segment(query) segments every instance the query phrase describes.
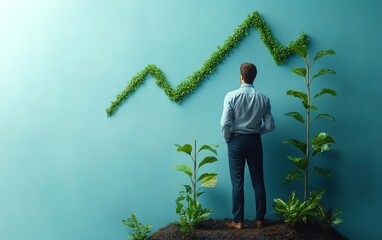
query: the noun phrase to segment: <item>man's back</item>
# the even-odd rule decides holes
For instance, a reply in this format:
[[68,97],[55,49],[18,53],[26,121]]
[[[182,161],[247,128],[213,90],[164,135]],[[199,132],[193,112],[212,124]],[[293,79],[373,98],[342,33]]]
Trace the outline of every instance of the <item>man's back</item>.
[[262,120],[264,115],[270,111],[270,106],[268,97],[267,97],[255,89],[252,85],[245,84],[240,88],[231,92],[228,97],[230,98],[229,103],[233,109],[233,113],[234,123],[231,128],[231,131],[234,133],[246,134],[255,133],[261,133]]
[[229,92],[224,99],[224,109],[221,121],[222,133],[228,142],[231,134],[249,134],[258,133],[262,134],[274,130],[274,121],[271,112],[271,107],[269,98],[255,89],[252,84],[242,84],[239,89]]

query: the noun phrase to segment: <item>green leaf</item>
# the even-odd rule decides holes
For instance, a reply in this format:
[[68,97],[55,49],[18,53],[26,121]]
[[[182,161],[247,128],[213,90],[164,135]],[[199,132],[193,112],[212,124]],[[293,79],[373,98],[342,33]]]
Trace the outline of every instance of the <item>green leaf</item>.
[[310,110],[317,111],[318,109],[319,108],[313,105],[309,105],[307,106],[303,105],[308,109],[312,109]]
[[316,207],[318,203],[319,202],[315,199],[310,199],[304,202],[302,207],[304,211],[308,212],[316,208]]
[[287,112],[289,113],[285,113],[284,115],[289,116],[291,116],[298,121],[302,123],[305,123],[305,121],[302,115],[298,112]]
[[210,173],[208,174],[204,174],[201,176],[205,175],[204,177],[200,178],[201,182],[202,182],[201,187],[207,187],[211,188],[216,186],[217,182],[217,174],[215,173]]
[[320,146],[320,148],[315,149],[313,153],[312,152],[312,156],[314,156],[318,154],[320,154],[324,152],[330,151],[331,147],[331,144],[322,144],[324,145]]
[[315,135],[312,141],[312,146],[313,148],[317,148],[324,144],[331,143],[335,143],[334,139],[328,134],[324,132],[321,132]]
[[214,148],[218,147],[220,145],[203,145],[198,151],[198,153],[202,151],[203,150],[207,150],[213,152],[216,156],[217,154],[217,153],[216,149],[213,148],[216,147]]
[[293,96],[297,98],[301,99],[304,106],[309,106],[308,103],[308,98],[306,93],[300,91],[292,90],[288,90],[287,93],[287,95]]
[[327,74],[336,74],[336,72],[330,69],[320,69],[322,70],[318,70],[320,71],[312,76],[312,80],[322,75]]
[[307,159],[305,158],[300,158],[292,156],[288,156],[288,158],[294,165],[303,170],[305,170],[305,169],[307,165]]
[[306,152],[306,147],[307,147],[306,143],[300,141],[295,139],[288,139],[282,142],[285,143],[286,143],[294,145],[296,147],[301,150],[301,151],[304,155]]
[[211,163],[218,161],[218,159],[216,157],[212,156],[208,156],[204,158],[199,164],[198,168],[199,168],[206,164]]
[[285,207],[288,205],[282,200],[283,199],[278,198],[274,199],[274,202],[276,205]]
[[344,212],[344,210],[343,209],[339,209],[335,210],[332,214],[332,222],[331,220],[332,226],[337,225],[341,223],[342,223],[343,219],[336,217],[340,214]]
[[313,173],[320,175],[330,177],[328,176],[332,176],[332,174],[328,171],[324,169],[317,167],[315,167],[313,171]]
[[327,55],[331,54],[334,55],[336,54],[334,50],[328,49],[330,50],[324,50],[317,52],[317,54],[315,56],[314,61],[315,61],[320,58]]
[[313,200],[319,202],[322,198],[326,191],[323,189],[320,189],[310,192],[310,199],[308,200]]
[[292,71],[293,72],[300,76],[305,77],[307,72],[308,71],[304,68],[293,68]]
[[299,171],[297,170],[295,170],[293,171],[286,176],[283,182],[283,184],[285,184],[291,181],[293,181],[303,178],[303,174]]
[[172,169],[183,172],[190,176],[191,178],[192,176],[192,171],[190,167],[186,165],[178,165],[176,166]]
[[315,119],[322,118],[327,118],[332,120],[335,121],[335,118],[329,114],[320,114],[316,116]]
[[335,143],[335,140],[330,136],[326,133],[322,132],[320,132],[313,138],[312,142],[312,146],[315,150],[313,153],[313,155],[324,152],[330,150],[331,145],[329,144]]
[[192,189],[190,185],[183,185],[184,188],[186,193],[190,194],[192,191]]
[[122,220],[121,222],[123,222],[121,223],[131,228],[135,228],[138,224],[138,221],[135,214],[133,212],[131,216],[131,217],[126,220]]
[[200,220],[206,219],[209,215],[211,215],[213,211],[211,210],[209,211],[208,211],[200,215]]
[[178,198],[176,202],[177,203],[176,208],[176,212],[178,215],[181,211],[184,205],[180,202],[184,200],[184,196],[183,199],[179,197]]
[[[289,197],[288,200],[288,205],[292,205],[292,203],[299,202],[297,198],[296,199],[295,191],[293,191]],[[293,205],[295,205],[294,203]]]
[[305,45],[301,45],[303,46],[293,46],[292,49],[299,55],[304,58],[307,56],[307,46]]
[[206,192],[198,192],[197,195],[197,197],[199,197]]
[[197,182],[201,181],[202,179],[206,177],[211,176],[218,175],[215,173],[205,173],[200,176],[199,177],[197,180]]
[[339,218],[335,218],[332,222],[333,225],[337,225],[343,222],[343,219]]
[[314,100],[315,99],[320,96],[324,94],[329,94],[333,96],[337,96],[337,94],[335,90],[329,88],[325,88],[323,89],[318,93],[314,96]]
[[283,213],[287,212],[288,206],[282,199],[278,198],[276,199],[274,199],[274,204],[273,204],[275,208],[277,213]]
[[193,147],[189,144],[186,144],[182,146],[178,145],[176,145],[177,147],[177,151],[179,152],[183,152],[191,156],[192,148]]

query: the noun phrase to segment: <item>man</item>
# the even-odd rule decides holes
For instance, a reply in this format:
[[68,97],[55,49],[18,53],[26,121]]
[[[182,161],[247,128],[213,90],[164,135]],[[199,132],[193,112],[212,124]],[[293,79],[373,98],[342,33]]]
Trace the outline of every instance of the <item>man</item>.
[[261,135],[274,130],[275,126],[273,117],[271,113],[271,106],[268,98],[254,88],[253,83],[258,71],[253,63],[243,63],[240,68],[240,79],[241,85],[239,89],[230,92],[225,96],[221,124],[222,135],[228,145],[229,167],[232,185],[233,221],[227,224],[229,228],[240,230],[244,228],[244,173],[245,163],[247,162],[253,187],[256,195],[256,227],[260,228],[263,226],[263,222],[266,211],[266,195],[263,174],[263,156]]

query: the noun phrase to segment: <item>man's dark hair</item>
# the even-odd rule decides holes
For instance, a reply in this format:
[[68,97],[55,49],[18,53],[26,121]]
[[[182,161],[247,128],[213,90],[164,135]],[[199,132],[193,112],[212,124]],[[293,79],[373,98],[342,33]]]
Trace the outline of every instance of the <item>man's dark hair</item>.
[[248,62],[241,64],[240,71],[240,73],[243,78],[245,83],[249,84],[253,84],[255,77],[256,79],[257,73],[257,69],[255,65],[251,63],[246,63]]

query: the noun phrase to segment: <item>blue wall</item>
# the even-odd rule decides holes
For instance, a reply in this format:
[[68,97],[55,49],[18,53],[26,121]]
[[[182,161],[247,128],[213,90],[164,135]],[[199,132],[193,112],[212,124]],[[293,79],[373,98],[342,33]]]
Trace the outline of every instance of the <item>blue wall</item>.
[[[284,44],[295,39],[302,32],[307,32],[311,39],[310,46],[311,54],[319,50],[331,48],[336,50],[337,56],[323,59],[316,67],[331,67],[339,73],[335,76],[317,81],[317,88],[331,87],[337,90],[339,97],[323,97],[319,106],[336,117],[336,122],[323,121],[314,127],[330,133],[337,141],[332,153],[327,154],[323,164],[335,174],[331,179],[315,179],[312,186],[326,186],[327,192],[325,201],[328,206],[347,209],[342,216],[346,221],[337,228],[340,232],[352,239],[382,239],[378,223],[382,214],[380,174],[382,167],[380,152],[382,82],[379,78],[382,35],[380,28],[382,3],[374,0],[356,1],[252,0],[238,1],[168,0],[164,1],[134,0],[101,1],[79,0],[52,1],[42,0],[0,1],[0,240],[44,239],[125,239],[129,231],[119,223],[134,212],[143,223],[152,223],[155,230],[177,219],[174,202],[181,184],[188,181],[183,175],[170,169],[175,165],[186,160],[183,155],[175,151],[174,143],[190,143],[196,138],[200,144],[219,143],[219,161],[209,168],[219,173],[218,186],[207,193],[202,200],[204,205],[215,210],[214,218],[231,217],[230,184],[227,165],[226,147],[220,134],[219,123],[224,93],[239,87],[238,68],[243,61],[252,61],[258,65],[259,73],[255,86],[271,98],[278,130],[264,137],[265,169],[268,197],[268,217],[273,218],[272,199],[278,197],[286,198],[293,189],[301,189],[301,184],[281,186],[284,175],[293,168],[286,158],[294,149],[281,143],[284,139],[299,136],[303,128],[282,113],[299,109],[300,103],[284,94],[289,89],[302,88],[301,82],[289,69],[302,64],[299,58],[293,56],[284,66],[277,66],[262,42],[257,31],[253,30],[218,68],[216,72],[180,105],[171,102],[151,78],[126,102],[112,118],[106,118],[105,109],[131,78],[148,64],[153,63],[162,69],[174,87],[202,66],[204,62],[247,16],[255,10],[260,12],[276,37]],[[247,218],[254,218],[253,194],[247,181]]]

